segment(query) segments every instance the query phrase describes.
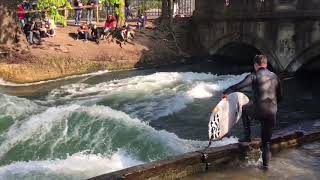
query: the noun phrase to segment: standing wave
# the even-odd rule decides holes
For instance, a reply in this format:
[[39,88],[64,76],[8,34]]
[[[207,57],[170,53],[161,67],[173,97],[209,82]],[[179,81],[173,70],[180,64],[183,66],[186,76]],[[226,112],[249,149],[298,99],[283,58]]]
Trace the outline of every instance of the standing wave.
[[[170,133],[164,130],[157,130],[153,128],[146,123],[136,118],[132,118],[128,115],[122,112],[103,106],[96,105],[89,107],[74,104],[48,108],[46,111],[23,120],[23,123],[19,125],[15,124],[5,133],[1,135],[4,139],[0,146],[0,158],[2,167],[0,167],[0,177],[22,177],[26,179],[33,177],[45,177],[49,174],[56,173],[52,177],[59,177],[70,176],[62,171],[64,166],[72,172],[78,167],[74,160],[83,159],[78,163],[93,163],[92,158],[104,162],[108,161],[121,165],[115,166],[98,166],[106,172],[145,162],[161,159],[165,157],[182,153],[197,150],[205,146],[208,142],[181,139],[173,133]],[[78,171],[77,176],[69,175],[74,178],[87,171],[92,173],[97,172],[88,167]],[[229,138],[214,145],[222,145],[235,142],[237,139]],[[59,169],[55,173],[53,169]]]

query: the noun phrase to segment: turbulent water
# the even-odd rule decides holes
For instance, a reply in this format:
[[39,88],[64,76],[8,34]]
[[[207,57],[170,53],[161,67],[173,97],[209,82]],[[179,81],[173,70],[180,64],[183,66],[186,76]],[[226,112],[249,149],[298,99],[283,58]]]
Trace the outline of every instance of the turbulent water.
[[[0,179],[84,179],[105,173],[183,153],[197,150],[207,146],[207,123],[212,108],[219,100],[223,89],[243,79],[247,73],[236,75],[217,75],[210,73],[200,73],[188,67],[178,71],[174,69],[158,72],[151,70],[120,72],[113,73],[101,72],[89,75],[33,84],[19,85],[4,83],[0,88],[0,151]],[[279,106],[279,118],[276,129],[302,120],[320,118],[320,111],[316,105],[320,99],[318,86],[308,89],[310,85],[289,80],[285,84],[285,91],[288,98]],[[237,142],[237,138],[241,133],[241,127],[240,122],[232,131],[229,137],[213,144],[212,146],[218,146]],[[259,124],[255,122],[253,126],[254,136],[259,134]]]
[[[86,80],[55,88],[42,95],[31,98],[24,98],[0,94],[0,179],[84,179],[104,173],[182,153],[197,150],[207,145],[207,122],[211,107],[218,101],[221,90],[243,79],[246,74],[238,75],[214,75],[209,73],[177,72],[161,72],[105,81],[100,79],[93,82]],[[212,145],[216,146],[236,142],[236,138],[230,137]],[[195,125],[200,129],[194,130]]]

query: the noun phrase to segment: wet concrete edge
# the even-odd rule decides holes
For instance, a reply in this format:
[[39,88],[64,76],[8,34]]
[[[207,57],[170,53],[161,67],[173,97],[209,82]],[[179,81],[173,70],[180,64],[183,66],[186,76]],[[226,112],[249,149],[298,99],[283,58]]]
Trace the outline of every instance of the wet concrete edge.
[[[171,157],[161,160],[140,165],[105,174],[89,179],[91,180],[101,180],[138,179],[149,179],[153,180],[162,179],[176,179],[199,173],[206,171],[207,165],[214,166],[243,158],[248,151],[260,148],[260,139],[256,138],[250,143],[239,143],[231,144],[219,147],[212,147],[201,151],[191,152],[176,156]],[[275,133],[272,138],[271,152],[278,152],[284,149],[292,148],[303,144],[315,141],[320,140],[320,125],[319,121],[314,121],[300,124]]]

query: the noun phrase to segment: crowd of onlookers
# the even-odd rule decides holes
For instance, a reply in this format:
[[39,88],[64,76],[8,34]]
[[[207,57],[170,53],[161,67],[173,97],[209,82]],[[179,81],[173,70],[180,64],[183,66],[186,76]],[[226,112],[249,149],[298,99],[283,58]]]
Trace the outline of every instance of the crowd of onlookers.
[[[75,11],[75,23],[76,25],[80,25],[82,12],[83,8],[83,6],[86,4],[82,1],[84,0],[74,0],[73,3],[73,4]],[[91,24],[93,20],[94,8],[97,7],[98,3],[98,0],[87,0],[87,7],[85,8],[87,11],[87,21],[90,25]]]
[[31,44],[40,44],[43,39],[49,37],[54,37],[55,35],[55,25],[54,21],[47,16],[46,13],[37,11],[37,4],[35,3],[31,3],[27,0],[23,0],[23,2],[17,5],[17,14],[20,24],[21,27],[27,38],[27,41]]
[[[73,3],[75,14],[75,19],[74,23],[79,26],[75,39],[82,39],[86,42],[90,39],[98,43],[103,39],[107,39],[110,37],[125,40],[129,37],[133,37],[133,32],[131,28],[126,22],[122,28],[117,28],[117,20],[116,16],[112,15],[107,15],[107,17],[103,27],[99,27],[95,24],[93,24],[93,18],[94,10],[98,5],[98,0],[68,0]],[[23,2],[17,5],[17,15],[22,29],[25,34],[27,39],[30,44],[40,44],[46,37],[55,37],[55,22],[46,15],[46,12],[37,11],[37,5],[36,1],[32,0],[23,0]],[[147,16],[139,13],[137,17],[137,29],[144,29]],[[125,9],[125,15],[126,19],[130,17],[133,18],[129,5],[126,0]],[[81,22],[81,15],[83,9],[87,9],[87,18],[86,22]],[[110,9],[106,7],[107,14],[111,14],[109,11]]]
[[79,27],[77,31],[76,40],[83,39],[84,42],[88,42],[89,39],[95,41],[98,45],[100,41],[105,39],[109,42],[115,40],[122,48],[122,43],[128,42],[129,39],[133,39],[134,37],[134,33],[132,29],[126,22],[124,26],[120,27],[122,28],[117,28],[117,20],[115,16],[111,15],[109,15],[106,20],[103,27],[99,27],[95,24],[91,23],[91,24],[86,23],[88,22],[83,22]]

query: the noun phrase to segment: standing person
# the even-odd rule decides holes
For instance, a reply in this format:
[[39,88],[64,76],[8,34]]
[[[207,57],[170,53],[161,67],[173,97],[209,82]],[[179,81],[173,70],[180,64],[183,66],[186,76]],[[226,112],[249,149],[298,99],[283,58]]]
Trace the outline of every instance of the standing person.
[[24,8],[22,4],[18,4],[17,7],[17,14],[20,24],[20,25],[22,29],[25,25],[25,12]]
[[23,0],[22,4],[25,12],[26,11],[28,12],[25,13],[24,22],[26,23],[30,21],[31,21],[30,13],[27,11],[30,11],[31,9],[31,5],[27,0]]
[[130,16],[131,18],[132,20],[132,13],[131,13],[129,0],[125,0],[125,15],[126,21]]
[[74,0],[75,16],[75,25],[80,25],[81,19],[82,7],[83,5],[81,0]]
[[94,9],[98,4],[98,1],[96,0],[88,0],[88,1],[87,5],[92,7],[88,7],[87,12],[87,22],[88,24],[92,24],[93,19]]
[[105,0],[104,3],[104,9],[107,15],[111,14],[111,11],[110,13],[111,9],[110,5],[109,0]]
[[137,27],[140,31],[140,29],[144,29],[145,25],[145,17],[143,15],[139,14],[137,20]]
[[264,55],[256,55],[254,58],[254,66],[255,72],[252,73],[245,77],[245,79],[238,83],[228,88],[223,92],[224,96],[222,97],[227,98],[227,94],[234,92],[239,91],[247,87],[252,87],[253,93],[253,101],[249,102],[249,104],[243,107],[242,119],[244,128],[244,138],[239,140],[239,142],[251,142],[251,138],[250,121],[249,117],[254,118],[260,120],[261,126],[262,152],[263,168],[266,169],[268,168],[270,156],[270,147],[272,132],[272,130],[276,122],[277,104],[282,98],[282,93],[280,81],[277,76],[277,75],[267,69],[267,57]]

